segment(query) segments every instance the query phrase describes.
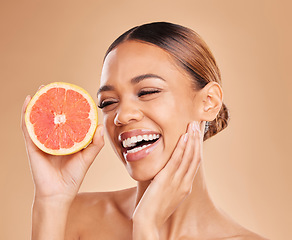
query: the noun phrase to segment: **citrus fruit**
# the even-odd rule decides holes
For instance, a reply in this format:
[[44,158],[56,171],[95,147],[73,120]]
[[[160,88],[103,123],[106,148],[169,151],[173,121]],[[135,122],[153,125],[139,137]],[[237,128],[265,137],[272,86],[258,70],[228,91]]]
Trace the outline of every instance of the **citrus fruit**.
[[61,82],[55,82],[42,87],[32,98],[27,107],[25,114],[25,122],[30,136],[35,145],[45,152],[54,155],[65,155],[74,153],[86,147],[91,141],[97,126],[97,122],[98,118],[96,105],[90,95],[83,89],[78,86],[72,84]]

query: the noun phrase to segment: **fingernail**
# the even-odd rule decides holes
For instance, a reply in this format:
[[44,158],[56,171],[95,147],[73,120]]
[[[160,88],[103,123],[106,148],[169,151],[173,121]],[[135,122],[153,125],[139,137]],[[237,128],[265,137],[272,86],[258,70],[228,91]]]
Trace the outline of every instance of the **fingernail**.
[[183,138],[184,142],[187,142],[188,138],[188,134],[187,132],[184,136],[184,140]]
[[38,89],[38,91],[45,86],[46,85],[40,85]]
[[200,131],[199,123],[196,121],[194,121],[193,124],[193,128],[194,132],[198,131],[199,133]]
[[192,130],[195,132],[196,131],[195,122],[192,122]]
[[29,94],[27,97],[26,95],[25,102],[27,102],[30,96]]

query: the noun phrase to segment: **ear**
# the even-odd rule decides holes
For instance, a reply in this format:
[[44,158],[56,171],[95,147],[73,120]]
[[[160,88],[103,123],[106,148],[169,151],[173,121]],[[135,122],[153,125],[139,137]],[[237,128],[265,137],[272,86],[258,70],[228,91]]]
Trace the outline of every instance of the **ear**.
[[221,86],[216,82],[209,82],[201,91],[202,108],[201,109],[201,117],[203,121],[212,121],[215,119],[221,108],[223,100],[223,92]]

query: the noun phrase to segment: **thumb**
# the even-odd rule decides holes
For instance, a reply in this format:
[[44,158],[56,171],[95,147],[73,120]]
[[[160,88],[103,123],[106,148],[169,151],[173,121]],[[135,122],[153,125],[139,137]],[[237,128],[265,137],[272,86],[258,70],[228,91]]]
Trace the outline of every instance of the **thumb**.
[[28,153],[33,151],[35,152],[39,152],[41,151],[32,141],[29,135],[25,121],[25,117],[26,109],[31,99],[31,97],[32,96],[28,95],[25,100],[22,107],[21,116],[21,127],[25,142],[25,143]]
[[84,149],[82,150],[82,154],[85,162],[91,164],[100,151],[104,145],[104,127],[103,125],[99,125],[97,128],[91,143]]

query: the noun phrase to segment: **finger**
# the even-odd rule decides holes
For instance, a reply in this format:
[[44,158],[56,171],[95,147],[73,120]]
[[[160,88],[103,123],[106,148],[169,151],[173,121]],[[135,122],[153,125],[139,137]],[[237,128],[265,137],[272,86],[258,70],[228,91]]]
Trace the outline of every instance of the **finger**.
[[25,143],[28,153],[31,152],[41,152],[41,150],[35,145],[31,139],[29,134],[27,128],[25,121],[25,113],[28,105],[31,99],[31,97],[29,94],[26,98],[22,107],[21,116],[21,127],[25,141]]
[[188,133],[184,133],[180,138],[168,162],[164,168],[165,171],[172,175],[175,173],[179,166],[182,160],[183,154],[186,147],[186,144],[188,140],[189,135]]
[[84,149],[82,151],[83,158],[87,165],[89,164],[90,165],[93,161],[104,145],[104,127],[103,125],[99,125],[97,128],[91,143]]
[[25,124],[24,119],[24,118],[26,110],[28,104],[31,99],[31,97],[29,94],[25,99],[25,100],[22,107],[21,114],[21,126],[22,130]]
[[38,91],[45,86],[46,85],[40,85],[40,88],[39,86]]
[[194,150],[194,146],[195,134],[194,130],[195,122],[193,122],[189,124],[188,129],[188,140],[186,144],[185,150],[182,157],[181,163],[178,168],[176,172],[176,176],[181,179],[186,173],[187,172],[190,165],[193,160]]
[[26,126],[25,119],[25,115],[27,107],[31,99],[31,97],[29,94],[25,99],[25,100],[22,107],[21,116],[21,127],[23,131],[24,135],[26,138],[29,137],[28,132]]
[[27,130],[26,124],[25,121],[25,114],[29,101],[30,103],[31,97],[32,96],[28,95],[25,100],[22,107],[21,116],[21,126],[23,133],[24,136],[26,141],[31,141],[29,134]]
[[[25,114],[28,104],[30,101],[32,97],[29,94],[25,99],[25,100],[22,107],[21,116],[21,127],[23,131],[25,137],[29,137],[26,126],[25,121]],[[45,86],[46,85],[41,85],[38,89],[38,91]]]
[[201,162],[202,158],[202,139],[203,141],[201,129],[199,124],[197,124],[195,128],[194,141],[194,150],[191,163],[190,164],[185,175],[186,182],[187,181],[193,181],[194,178],[197,172]]
[[203,142],[204,134],[203,134],[205,130],[205,125],[203,121],[199,122],[197,122],[197,126],[196,129],[198,132],[199,136]]

